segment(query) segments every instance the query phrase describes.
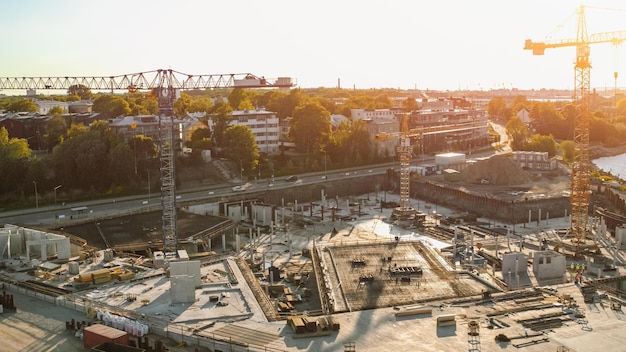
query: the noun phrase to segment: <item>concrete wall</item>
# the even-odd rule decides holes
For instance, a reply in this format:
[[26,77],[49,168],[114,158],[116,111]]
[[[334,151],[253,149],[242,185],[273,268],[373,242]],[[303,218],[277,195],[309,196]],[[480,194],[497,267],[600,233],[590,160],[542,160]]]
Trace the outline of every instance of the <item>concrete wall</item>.
[[195,302],[195,289],[194,285],[195,279],[193,276],[185,275],[179,275],[175,276],[171,276],[170,279],[171,283],[170,294],[172,303],[190,303],[190,304]]
[[181,262],[170,262],[170,277],[183,276],[188,276],[193,278],[193,282],[194,288],[200,288],[202,285],[201,276],[201,266],[199,261],[183,261]]
[[525,254],[521,253],[510,253],[503,255],[502,268],[502,280],[512,289],[516,289],[524,287],[529,283]]
[[623,250],[626,249],[626,226],[620,226],[615,228],[615,236],[618,248]]
[[563,278],[566,268],[566,259],[564,255],[551,251],[539,251],[534,253],[533,260],[533,272],[538,280],[546,280]]

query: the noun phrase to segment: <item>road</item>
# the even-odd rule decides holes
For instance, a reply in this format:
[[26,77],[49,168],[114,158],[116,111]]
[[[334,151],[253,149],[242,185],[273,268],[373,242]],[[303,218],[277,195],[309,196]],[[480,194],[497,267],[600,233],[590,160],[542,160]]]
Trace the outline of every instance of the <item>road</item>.
[[[67,220],[77,216],[97,218],[107,216],[132,212],[141,210],[150,211],[161,209],[160,194],[153,193],[149,194],[138,195],[108,199],[102,199],[75,203],[61,204],[54,206],[43,206],[36,208],[28,208],[0,213],[0,224],[21,224],[34,226],[41,225],[57,224],[61,225]],[[272,180],[268,179],[249,181],[250,187],[237,193],[254,192],[264,188],[281,189],[292,187],[296,187],[300,184],[322,183],[332,179],[357,177],[367,174],[378,174],[385,173],[390,167],[399,172],[399,162],[393,162],[362,167],[301,174],[297,175],[301,182],[292,182],[286,181],[286,176]],[[186,190],[178,190],[177,195],[177,202],[193,202],[215,198],[233,193],[233,186],[242,184],[232,183],[223,183],[212,186]],[[504,126],[492,124],[493,128],[501,135],[501,140],[497,145],[506,147],[495,150],[491,148],[473,151],[469,156],[474,157],[486,157],[509,152],[508,139]],[[433,163],[435,156],[420,156],[412,161],[412,164],[420,164]],[[82,214],[78,214],[77,208],[85,209]]]

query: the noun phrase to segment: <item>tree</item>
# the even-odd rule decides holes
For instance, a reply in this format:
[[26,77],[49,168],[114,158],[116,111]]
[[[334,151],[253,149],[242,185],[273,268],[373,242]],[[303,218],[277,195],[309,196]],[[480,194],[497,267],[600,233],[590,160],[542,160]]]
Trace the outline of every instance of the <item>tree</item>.
[[228,101],[233,110],[251,110],[255,108],[254,102],[256,97],[253,92],[242,88],[234,88],[228,97]]
[[240,161],[244,171],[251,171],[258,165],[259,153],[255,138],[250,127],[243,125],[235,125],[227,128],[224,132],[224,144],[223,149],[224,155],[227,159]]
[[31,151],[28,146],[26,139],[10,138],[7,129],[3,127],[0,130],[0,171],[0,194],[5,194],[10,192],[14,192],[18,189],[22,189],[25,185],[31,183],[27,179],[28,167],[31,156]]
[[528,131],[527,126],[523,123],[519,117],[513,115],[506,125],[506,130],[507,134],[512,141],[511,144],[511,148],[514,150],[524,150],[527,142],[528,135]]
[[562,152],[562,157],[565,162],[569,163],[573,162],[575,154],[575,143],[571,140],[565,140],[567,141],[563,141],[559,144],[559,148]]
[[68,132],[68,137],[53,150],[53,160],[55,176],[60,179],[67,188],[77,187],[84,190],[103,191],[113,187],[123,185],[132,177],[133,161],[132,149],[109,127],[107,121],[96,121],[90,125],[88,129],[80,125],[73,125]]
[[626,115],[626,98],[621,98],[616,104],[616,109],[618,114],[622,115]]
[[210,150],[212,146],[211,141],[211,132],[209,128],[198,128],[192,132],[190,141],[189,141],[187,146],[195,150]]
[[44,135],[43,137],[45,146],[50,153],[54,147],[63,141],[67,132],[67,127],[65,119],[59,115],[57,113],[46,122]]
[[552,157],[556,155],[557,148],[557,144],[552,135],[545,136],[547,135],[533,134],[531,138],[526,147],[528,151],[548,152],[549,157]]
[[129,104],[123,97],[119,96],[106,95],[102,95],[94,100],[93,111],[102,113],[108,116],[113,117],[124,116],[128,115],[131,111]]
[[50,116],[61,115],[66,112],[65,111],[62,107],[58,106],[53,106],[48,112],[49,117]]
[[81,100],[87,100],[91,99],[92,95],[90,89],[83,85],[79,84],[75,85],[73,85],[68,88],[68,95],[75,95],[79,96]]
[[405,112],[409,112],[419,110],[419,105],[416,100],[416,99],[411,97],[407,97],[406,99],[402,101],[402,107]]
[[189,107],[191,106],[191,98],[188,94],[184,93],[181,93],[180,98],[175,101],[174,103],[173,110],[174,116],[179,117],[177,118],[182,118],[186,117],[187,111],[189,111]]
[[488,114],[490,119],[499,120],[497,119],[505,120],[505,121],[509,118],[511,114],[509,109],[507,108],[505,100],[501,97],[497,97],[490,100],[487,109]]
[[223,135],[228,126],[232,120],[232,109],[230,105],[222,102],[218,102],[215,107],[211,116],[213,123],[213,139],[214,145],[219,146],[219,147],[223,146]]
[[214,105],[212,100],[208,97],[201,97],[192,100],[190,105],[187,111],[191,113],[196,112],[204,112],[208,115],[212,110]]
[[332,127],[330,121],[330,113],[317,103],[307,103],[297,108],[291,121],[291,127],[289,131],[289,136],[291,140],[295,142],[296,149],[301,152],[310,153],[321,149],[327,142],[330,139]]
[[7,110],[13,112],[38,112],[39,108],[33,101],[29,99],[20,98],[15,100],[14,100],[8,105]]

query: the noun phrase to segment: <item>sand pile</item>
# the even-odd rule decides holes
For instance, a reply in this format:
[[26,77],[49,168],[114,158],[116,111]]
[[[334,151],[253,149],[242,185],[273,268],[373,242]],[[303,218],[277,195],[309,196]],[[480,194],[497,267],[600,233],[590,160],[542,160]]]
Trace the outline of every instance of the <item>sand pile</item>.
[[507,156],[497,155],[488,159],[479,161],[467,167],[462,173],[463,181],[470,183],[479,183],[483,179],[488,180],[489,184],[500,185],[515,185],[529,183],[532,179],[530,174],[525,171],[516,163]]

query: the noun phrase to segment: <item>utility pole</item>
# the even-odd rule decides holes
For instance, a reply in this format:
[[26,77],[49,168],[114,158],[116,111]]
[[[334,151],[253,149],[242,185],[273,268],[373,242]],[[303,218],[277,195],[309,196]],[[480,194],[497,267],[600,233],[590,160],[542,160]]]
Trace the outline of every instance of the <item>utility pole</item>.
[[323,151],[324,155],[324,179],[327,179],[327,153],[324,149]]
[[57,204],[57,190],[63,186],[61,185],[57,185],[59,186],[54,187],[54,193],[55,203],[55,207]]

